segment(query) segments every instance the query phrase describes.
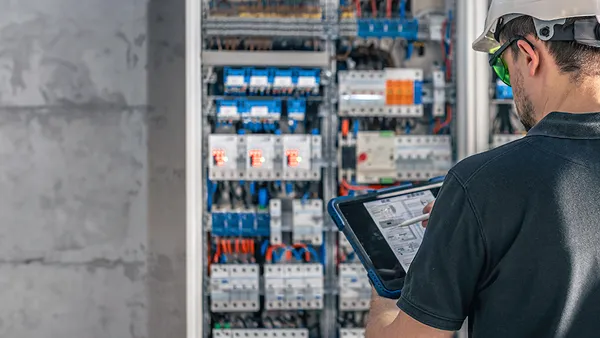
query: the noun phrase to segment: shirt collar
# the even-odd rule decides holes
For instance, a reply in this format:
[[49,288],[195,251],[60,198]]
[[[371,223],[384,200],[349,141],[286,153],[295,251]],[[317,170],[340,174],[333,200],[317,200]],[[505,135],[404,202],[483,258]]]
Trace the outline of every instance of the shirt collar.
[[578,113],[578,114],[558,112],[552,112],[545,117],[540,121],[528,132],[527,136],[545,136],[561,138],[580,139],[600,139],[600,113]]

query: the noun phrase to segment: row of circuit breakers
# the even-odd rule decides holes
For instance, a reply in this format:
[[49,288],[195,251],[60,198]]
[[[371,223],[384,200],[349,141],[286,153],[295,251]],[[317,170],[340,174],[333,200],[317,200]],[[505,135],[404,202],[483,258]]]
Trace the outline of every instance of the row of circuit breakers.
[[[217,329],[213,331],[213,338],[309,338],[309,333],[308,329]],[[364,338],[366,330],[358,328],[343,328],[339,330],[339,338]]]
[[[214,180],[248,180],[277,181],[281,180],[314,181],[321,179],[322,155],[321,135],[224,135],[214,134],[209,136],[209,146],[212,159],[209,165],[209,179]],[[395,135],[390,132],[365,131],[357,133],[356,138],[340,138],[339,169],[341,174],[351,172],[356,174],[358,183],[381,183],[403,180],[426,180],[443,174],[452,166],[452,152],[450,135]]]
[[[267,310],[314,310],[323,309],[324,281],[322,263],[304,263],[302,264],[265,264],[261,275],[261,267],[257,264],[213,264],[210,269],[211,275],[211,312],[255,312],[261,309],[260,294],[265,294],[263,307]],[[339,269],[339,280],[340,298],[338,308],[342,311],[368,311],[371,293],[371,289],[366,272],[360,263],[341,263]]]

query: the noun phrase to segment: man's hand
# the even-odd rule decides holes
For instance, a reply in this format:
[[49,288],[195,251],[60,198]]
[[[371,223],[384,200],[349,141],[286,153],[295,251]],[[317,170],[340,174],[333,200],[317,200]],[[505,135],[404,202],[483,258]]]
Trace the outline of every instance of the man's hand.
[[454,334],[449,331],[438,330],[421,323],[409,316],[398,308],[395,300],[387,299],[379,296],[376,291],[372,288],[372,297],[365,335],[366,338],[451,338]]
[[[429,213],[431,213],[432,210],[434,205],[435,201],[433,201],[429,203],[429,204],[424,207],[423,212],[424,214]],[[426,221],[422,221],[422,226],[425,227],[427,226],[428,222],[428,220],[424,220]]]

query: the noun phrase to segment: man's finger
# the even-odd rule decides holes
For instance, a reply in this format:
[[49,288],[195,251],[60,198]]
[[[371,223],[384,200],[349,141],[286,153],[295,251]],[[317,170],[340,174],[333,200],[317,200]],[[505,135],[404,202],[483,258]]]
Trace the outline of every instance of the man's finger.
[[[424,207],[423,212],[424,214],[429,213],[431,213],[432,207],[433,209],[434,202],[435,201],[431,202]],[[424,220],[423,222],[422,220],[422,226],[425,227],[427,226],[428,222],[428,220]]]

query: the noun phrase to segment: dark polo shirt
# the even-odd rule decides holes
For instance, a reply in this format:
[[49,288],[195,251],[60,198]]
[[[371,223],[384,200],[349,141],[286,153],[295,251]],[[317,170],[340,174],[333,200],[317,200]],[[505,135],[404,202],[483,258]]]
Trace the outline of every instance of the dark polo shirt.
[[468,315],[472,336],[477,338],[600,337],[600,113],[572,114],[554,112],[545,117],[522,139],[461,161],[450,171],[435,204],[423,243],[409,270],[398,306],[415,319],[430,326],[447,330],[458,330]]

